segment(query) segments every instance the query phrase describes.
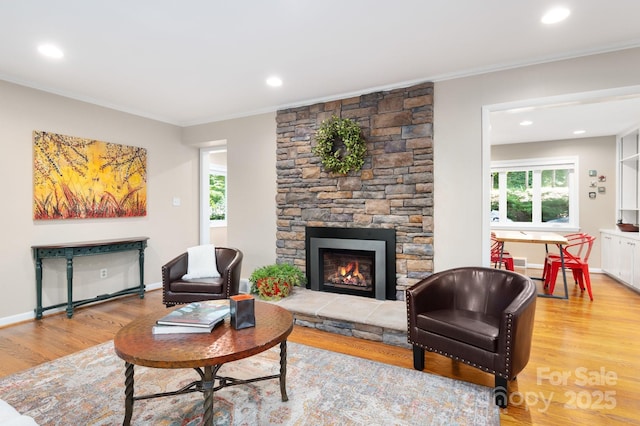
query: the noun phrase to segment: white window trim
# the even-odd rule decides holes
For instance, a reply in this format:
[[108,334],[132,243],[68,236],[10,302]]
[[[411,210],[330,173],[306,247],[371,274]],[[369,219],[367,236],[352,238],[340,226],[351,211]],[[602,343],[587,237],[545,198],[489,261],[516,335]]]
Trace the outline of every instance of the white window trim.
[[[499,175],[501,192],[500,195],[500,222],[491,222],[490,228],[493,230],[506,229],[525,229],[533,231],[552,231],[575,232],[580,230],[579,223],[579,178],[578,174],[579,166],[579,157],[575,156],[567,157],[555,157],[515,160],[493,161],[490,164],[490,172],[501,171],[506,171],[529,170],[533,167],[538,168],[572,168],[573,170],[569,175],[570,184],[569,201],[572,221],[566,224],[560,223],[541,223],[540,211],[534,210],[532,219],[533,223],[515,222],[506,222],[506,182],[501,181],[507,177],[503,174]],[[540,201],[540,193],[534,192],[534,206],[536,201]],[[534,188],[536,180],[541,177],[534,172]]]

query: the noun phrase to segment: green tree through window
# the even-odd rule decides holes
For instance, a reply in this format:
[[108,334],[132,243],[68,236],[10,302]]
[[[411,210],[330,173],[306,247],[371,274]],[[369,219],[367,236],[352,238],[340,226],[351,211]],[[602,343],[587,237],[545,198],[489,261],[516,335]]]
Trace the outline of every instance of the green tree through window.
[[578,222],[577,189],[573,177],[577,160],[553,158],[551,159],[506,161],[492,163],[491,186],[491,219],[494,224],[498,223],[502,225],[525,225],[542,226],[564,224],[569,227],[576,227]]
[[541,174],[542,184],[541,204],[542,220],[544,222],[568,218],[570,209],[569,204],[569,170],[565,169],[555,169],[551,170],[543,170]]
[[226,175],[222,174],[217,174],[211,173],[209,176],[209,185],[210,189],[209,193],[210,215],[210,220],[226,220]]
[[507,217],[514,222],[532,222],[533,194],[532,171],[517,171],[515,172],[507,172]]

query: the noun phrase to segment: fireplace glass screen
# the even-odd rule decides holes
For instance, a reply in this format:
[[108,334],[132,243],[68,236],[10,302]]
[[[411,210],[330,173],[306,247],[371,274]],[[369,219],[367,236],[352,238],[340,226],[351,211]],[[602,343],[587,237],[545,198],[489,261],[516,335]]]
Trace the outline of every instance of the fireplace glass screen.
[[332,291],[356,294],[364,292],[372,293],[375,281],[375,252],[371,251],[352,250],[330,249],[320,249],[321,261],[322,281],[324,289],[328,291]]

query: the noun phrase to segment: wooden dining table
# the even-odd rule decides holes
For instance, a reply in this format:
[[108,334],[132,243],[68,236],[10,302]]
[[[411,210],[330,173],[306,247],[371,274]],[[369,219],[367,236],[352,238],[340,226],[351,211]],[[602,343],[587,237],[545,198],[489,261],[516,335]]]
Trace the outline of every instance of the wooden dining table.
[[[561,299],[568,299],[568,289],[567,280],[564,262],[564,253],[561,246],[568,244],[568,240],[563,235],[552,232],[541,232],[512,230],[502,230],[498,231],[493,231],[496,240],[502,243],[500,258],[500,263],[502,263],[502,259],[505,243],[510,242],[522,243],[545,244],[545,254],[548,253],[548,245],[554,245],[558,247],[561,264],[564,288],[564,296],[558,296],[546,293],[538,293],[538,297],[543,297]],[[544,280],[544,278],[530,277],[533,279],[540,280]]]

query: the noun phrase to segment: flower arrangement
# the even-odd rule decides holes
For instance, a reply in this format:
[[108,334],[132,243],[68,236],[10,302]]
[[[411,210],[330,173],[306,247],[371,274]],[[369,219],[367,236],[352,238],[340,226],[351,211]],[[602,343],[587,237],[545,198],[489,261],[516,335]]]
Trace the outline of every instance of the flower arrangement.
[[278,300],[289,295],[293,286],[299,286],[306,283],[306,276],[300,269],[290,264],[282,263],[284,264],[272,264],[255,269],[249,278],[249,280],[252,284],[250,292],[258,295],[261,299],[268,300]]
[[[357,171],[361,169],[364,163],[364,155],[366,151],[366,145],[360,129],[356,122],[348,118],[342,119],[334,115],[329,119],[322,122],[316,133],[316,145],[313,149],[314,154],[320,156],[322,163],[326,170],[342,174],[346,174],[350,171]],[[344,148],[335,149],[334,144],[337,141],[342,141]]]

